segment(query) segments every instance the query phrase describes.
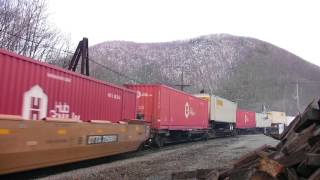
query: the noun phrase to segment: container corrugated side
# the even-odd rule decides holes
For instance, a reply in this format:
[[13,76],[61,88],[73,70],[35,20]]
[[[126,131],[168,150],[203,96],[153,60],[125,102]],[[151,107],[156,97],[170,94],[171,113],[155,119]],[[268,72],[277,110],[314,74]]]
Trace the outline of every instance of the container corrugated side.
[[130,89],[136,91],[137,97],[136,96],[137,102],[137,114],[141,114],[146,122],[151,123],[154,127],[157,122],[157,121],[160,117],[160,104],[157,102],[161,102],[159,101],[160,95],[160,89],[156,86],[139,84],[126,84],[125,86]]
[[237,115],[236,124],[236,128],[242,129],[251,128],[255,128],[256,126],[256,116],[254,111],[250,111],[242,109],[237,109]]
[[204,100],[178,90],[162,85],[125,85],[129,88],[137,91],[138,97],[138,111],[144,114],[145,120],[151,123],[152,128],[158,129],[181,130],[200,129],[204,129],[208,128],[208,103]]
[[256,127],[260,128],[267,127],[271,127],[271,121],[272,120],[268,119],[267,114],[260,113],[256,113]]
[[169,102],[170,105],[169,112],[163,111],[160,117],[165,118],[169,113],[171,118],[170,125],[169,129],[204,129],[208,128],[208,121],[209,117],[207,111],[208,113],[208,104],[206,100],[201,99],[194,96],[178,90],[162,85],[161,88],[161,95],[163,98],[161,103],[164,107],[166,106],[165,102]]
[[237,104],[233,102],[226,99],[222,98],[218,96],[211,96],[211,102],[210,107],[211,111],[210,112],[210,119],[218,122],[235,123],[236,123],[236,118]]
[[97,80],[41,62],[12,53],[4,50],[0,50],[0,106],[0,114],[20,115],[27,119],[41,119],[46,117],[79,119],[84,121],[95,120],[106,120],[114,122],[126,119],[134,119],[136,112],[136,93],[128,89]]
[[208,109],[209,121],[210,119],[211,104],[211,96],[208,94],[202,93],[200,94],[194,94],[194,96],[202,99],[207,101],[208,103]]

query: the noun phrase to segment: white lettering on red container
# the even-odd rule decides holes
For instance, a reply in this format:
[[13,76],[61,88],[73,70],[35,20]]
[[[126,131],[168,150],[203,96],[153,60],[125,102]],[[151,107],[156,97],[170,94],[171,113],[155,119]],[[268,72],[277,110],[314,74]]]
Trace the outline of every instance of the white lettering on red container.
[[138,110],[144,110],[144,105],[139,105],[138,108]]
[[71,79],[67,77],[65,77],[58,75],[50,73],[47,73],[47,77],[53,79],[63,81],[70,83],[71,81]]
[[121,96],[117,94],[111,93],[107,93],[107,97],[112,99],[119,100],[121,99]]
[[47,114],[48,101],[48,97],[47,96],[43,90],[39,85],[36,85],[32,87],[31,86],[30,90],[25,92],[23,96],[22,116],[24,119],[39,120],[45,118]]
[[185,109],[184,113],[185,111],[185,116],[187,119],[191,116],[194,116],[195,114],[194,110],[193,109],[187,101],[185,104]]
[[144,97],[152,97],[152,94],[149,94],[146,92],[137,91],[137,98]]
[[76,115],[74,112],[70,112],[70,107],[67,103],[63,102],[55,102],[54,109],[50,110],[50,117],[54,118],[69,119],[80,120],[80,115]]

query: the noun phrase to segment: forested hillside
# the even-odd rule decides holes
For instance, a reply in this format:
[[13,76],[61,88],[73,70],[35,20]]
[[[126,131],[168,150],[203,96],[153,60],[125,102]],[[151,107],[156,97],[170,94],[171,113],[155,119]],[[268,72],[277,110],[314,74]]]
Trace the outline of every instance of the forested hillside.
[[[320,68],[304,60],[285,50],[268,43],[256,39],[222,34],[223,35],[212,35],[204,36],[187,40],[159,43],[139,43],[120,41],[107,42],[95,45],[90,48],[90,58],[103,64],[117,71],[128,75],[131,79],[121,76],[102,67],[91,63],[91,72],[93,76],[118,84],[139,82],[150,83],[163,83],[178,88],[175,84],[181,84],[181,78],[182,70],[184,73],[184,84],[191,84],[185,90],[192,93],[196,93],[203,89],[207,92],[222,96],[239,103],[240,107],[260,111],[263,104],[270,110],[276,110],[285,111],[292,115],[296,115],[299,105],[301,109],[314,97],[318,96],[320,87],[319,81],[320,77]],[[300,102],[298,106],[296,97],[297,93],[296,82],[298,82],[298,89]]]

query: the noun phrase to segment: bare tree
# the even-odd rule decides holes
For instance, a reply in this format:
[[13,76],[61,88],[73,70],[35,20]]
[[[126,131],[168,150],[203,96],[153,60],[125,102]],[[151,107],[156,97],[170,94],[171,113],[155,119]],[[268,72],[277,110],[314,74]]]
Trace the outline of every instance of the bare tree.
[[33,58],[44,60],[46,61],[66,56],[65,52],[70,46],[69,40],[64,37],[60,32],[48,23],[47,2],[46,0],[0,0],[0,48],[4,48],[18,53],[19,54]]

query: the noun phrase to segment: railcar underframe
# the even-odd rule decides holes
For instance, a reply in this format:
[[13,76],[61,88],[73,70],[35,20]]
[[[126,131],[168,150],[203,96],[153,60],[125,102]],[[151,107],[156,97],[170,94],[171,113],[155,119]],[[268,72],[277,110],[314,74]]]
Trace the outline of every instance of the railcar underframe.
[[23,120],[20,116],[0,115],[0,174],[4,174],[28,170],[90,159],[118,154],[137,150],[148,138],[148,127],[143,122],[135,121],[116,123],[105,123],[101,121],[83,122],[77,122],[62,120],[41,120],[37,121],[31,120]]

